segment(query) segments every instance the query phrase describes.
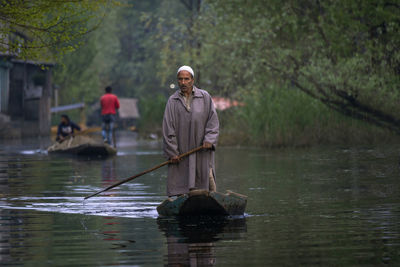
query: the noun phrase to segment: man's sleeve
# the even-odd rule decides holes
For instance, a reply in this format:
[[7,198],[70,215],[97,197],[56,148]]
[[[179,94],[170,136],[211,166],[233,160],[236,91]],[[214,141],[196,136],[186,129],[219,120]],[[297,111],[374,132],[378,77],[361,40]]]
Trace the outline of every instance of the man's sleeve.
[[178,156],[179,154],[176,135],[175,120],[175,115],[173,112],[173,108],[171,102],[173,101],[169,100],[168,101],[165,109],[162,128],[163,134],[163,147],[164,153],[167,158],[171,158],[174,156]]
[[79,131],[81,130],[80,126],[75,123],[71,123],[73,127]]
[[57,136],[60,136],[61,134],[61,125],[58,125],[57,134]]
[[214,147],[217,143],[219,134],[219,122],[216,110],[214,106],[214,104],[210,95],[208,95],[209,107],[209,112],[205,129],[204,143],[205,142],[211,143]]
[[120,103],[117,97],[115,99],[115,108],[118,109],[120,108]]

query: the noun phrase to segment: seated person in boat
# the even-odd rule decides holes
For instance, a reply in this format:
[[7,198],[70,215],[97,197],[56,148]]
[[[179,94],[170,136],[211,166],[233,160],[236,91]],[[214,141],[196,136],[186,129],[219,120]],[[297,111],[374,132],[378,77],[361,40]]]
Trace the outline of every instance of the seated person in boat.
[[[179,88],[175,93],[170,96],[166,105],[163,121],[163,134],[164,154],[173,162],[168,167],[167,196],[177,196],[188,193],[191,189],[201,189],[211,191],[216,191],[215,176],[214,153],[219,133],[219,123],[216,111],[211,97],[209,93],[194,86],[194,73],[191,67],[187,66],[183,66],[177,70],[177,80]],[[179,155],[202,145],[204,149],[187,157],[180,159]]]
[[56,141],[60,142],[64,141],[67,137],[72,136],[73,136],[74,132],[74,130],[80,131],[81,129],[78,125],[71,121],[68,115],[63,114],[62,116],[61,114],[61,121],[59,125],[58,124],[58,129],[57,134]]

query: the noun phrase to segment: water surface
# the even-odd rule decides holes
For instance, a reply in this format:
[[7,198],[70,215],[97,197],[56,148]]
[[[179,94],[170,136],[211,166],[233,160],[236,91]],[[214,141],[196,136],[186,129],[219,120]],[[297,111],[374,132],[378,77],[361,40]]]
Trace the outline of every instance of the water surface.
[[216,155],[218,191],[229,189],[249,196],[246,216],[239,218],[192,219],[158,218],[156,207],[164,198],[166,169],[161,169],[83,202],[84,197],[118,181],[164,162],[159,143],[138,143],[132,135],[119,136],[119,151],[117,156],[104,159],[82,158],[48,155],[42,152],[47,140],[3,143],[0,149],[0,257],[2,265],[75,266],[152,266],[172,265],[197,266],[279,266],[316,265],[355,266],[400,265],[400,192],[398,146],[365,147],[358,148],[322,147],[303,149],[272,150],[253,148],[219,148]]

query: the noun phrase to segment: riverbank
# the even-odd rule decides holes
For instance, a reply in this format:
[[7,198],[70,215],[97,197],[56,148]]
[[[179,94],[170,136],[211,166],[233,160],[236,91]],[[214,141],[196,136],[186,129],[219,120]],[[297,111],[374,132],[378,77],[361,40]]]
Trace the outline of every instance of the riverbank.
[[[265,125],[265,130],[261,132],[254,132],[249,122],[243,119],[237,121],[237,111],[225,112],[220,114],[220,120],[221,124],[219,142],[219,146],[233,146],[238,145],[243,146],[280,147],[299,147],[321,145],[350,145],[354,146],[365,145],[392,144],[396,144],[400,143],[400,137],[392,132],[341,116],[333,114],[331,118],[327,118],[323,121],[319,120],[312,121],[306,127],[300,127],[295,124],[282,125],[276,130]],[[236,119],[232,119],[234,115]]]
[[[220,128],[220,133],[218,146],[252,146],[269,148],[292,147],[305,147],[321,145],[338,145],[353,146],[368,145],[391,144],[400,144],[400,137],[392,132],[379,128],[370,125],[362,122],[349,119],[338,114],[331,114],[331,118],[325,118],[321,120],[310,121],[308,125],[301,127],[297,124],[282,124],[278,129],[270,128],[266,122],[264,131],[254,131],[254,126],[239,115],[240,111],[230,110],[219,112]],[[153,124],[151,128],[143,124],[144,128],[139,130],[139,138],[147,140],[162,139],[161,126],[157,127]]]
[[249,95],[244,95],[241,100],[244,105],[219,112],[220,128],[220,136],[219,141],[220,145],[246,145],[266,147],[290,147],[324,145],[356,145],[375,144],[400,143],[400,136],[388,130],[380,128],[366,122],[345,116],[334,110],[298,91],[289,89],[283,90],[277,89]]
[[36,121],[22,120],[24,119],[13,120],[12,121],[10,117],[0,113],[0,139],[5,139],[9,140],[14,139],[18,139],[30,137],[35,137],[40,135],[39,127],[39,123]]

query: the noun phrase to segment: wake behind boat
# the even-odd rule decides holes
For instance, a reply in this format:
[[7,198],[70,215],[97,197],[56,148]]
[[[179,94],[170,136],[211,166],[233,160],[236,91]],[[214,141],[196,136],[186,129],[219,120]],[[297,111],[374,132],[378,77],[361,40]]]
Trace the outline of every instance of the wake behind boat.
[[61,143],[57,142],[48,148],[47,150],[49,154],[70,154],[75,155],[96,156],[103,156],[114,155],[117,153],[117,149],[105,143],[98,141],[86,136],[79,135],[77,136],[68,138]]

